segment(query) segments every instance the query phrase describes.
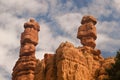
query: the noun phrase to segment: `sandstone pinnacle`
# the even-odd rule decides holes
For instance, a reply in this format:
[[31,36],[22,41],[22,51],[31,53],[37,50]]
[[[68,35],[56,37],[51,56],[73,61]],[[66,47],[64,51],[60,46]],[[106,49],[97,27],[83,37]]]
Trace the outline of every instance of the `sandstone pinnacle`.
[[36,51],[35,47],[38,43],[38,31],[40,30],[40,26],[39,25],[34,19],[30,19],[30,21],[24,24],[25,31],[24,29],[24,31],[21,35],[21,39],[20,41],[21,45],[20,52],[19,56],[20,55],[18,60],[15,65],[13,69],[12,78],[12,80],[34,80],[34,76],[36,65],[36,61],[37,61],[35,57],[35,49]]
[[81,44],[84,46],[86,46],[90,47],[94,49],[96,45],[95,41],[97,37],[95,24],[97,23],[96,19],[92,16],[84,16],[82,19],[81,24],[82,24],[78,29],[77,38],[81,40]]

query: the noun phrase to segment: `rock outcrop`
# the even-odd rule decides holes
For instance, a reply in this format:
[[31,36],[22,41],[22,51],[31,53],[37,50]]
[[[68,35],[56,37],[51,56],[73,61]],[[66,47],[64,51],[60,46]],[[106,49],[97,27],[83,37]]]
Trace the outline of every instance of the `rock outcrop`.
[[74,47],[74,45],[72,43],[66,42],[60,45],[56,51],[56,54],[52,55],[54,54],[46,54],[44,55],[48,57],[45,57],[41,62],[40,60],[36,69],[35,78],[35,80],[96,80],[97,77],[99,73],[98,73],[101,66],[101,64],[104,59],[102,57],[96,56],[91,52],[93,52],[89,47],[88,50],[85,46],[83,49],[83,47],[78,48]]
[[81,40],[81,44],[84,46],[88,46],[92,48],[95,48],[96,44],[95,45],[95,41],[97,37],[96,33],[96,29],[95,25],[97,22],[95,18],[91,16],[84,16],[81,22],[82,25],[79,27],[78,31],[77,38]]
[[24,29],[24,31],[21,35],[21,39],[20,43],[21,43],[20,53],[19,57],[20,57],[16,63],[13,69],[12,78],[12,80],[33,80],[34,78],[34,73],[36,66],[36,61],[37,61],[35,57],[35,47],[38,43],[38,31],[40,30],[40,26],[38,24],[34,19],[30,19],[30,21],[24,24],[25,31]]
[[95,25],[97,22],[97,21],[94,17],[90,16],[84,16],[81,22],[82,25],[78,28],[77,38],[81,40],[81,45],[82,43],[83,47],[75,47],[72,43],[68,42],[62,43],[60,45],[56,50],[54,54],[47,53],[44,55],[44,59],[40,60],[37,60],[35,57],[35,47],[38,43],[38,36],[39,26],[37,22],[36,22],[32,19],[24,25],[25,31],[22,33],[21,38],[21,42],[20,57],[16,63],[16,64],[13,70],[13,75],[12,80],[102,80],[107,77],[107,74],[105,70],[107,67],[111,65],[111,63],[114,63],[114,58],[111,58],[105,59],[101,56],[101,52],[100,50],[95,48],[96,46],[95,40],[97,39],[97,35]]

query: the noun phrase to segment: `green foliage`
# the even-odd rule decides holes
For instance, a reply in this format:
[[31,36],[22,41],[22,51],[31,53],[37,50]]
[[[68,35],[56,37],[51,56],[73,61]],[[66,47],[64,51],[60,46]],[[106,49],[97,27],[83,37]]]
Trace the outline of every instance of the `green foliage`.
[[120,48],[119,51],[117,53],[116,58],[119,59],[120,59]]
[[107,80],[120,80],[120,49],[117,53],[116,57],[115,58],[115,64],[112,64],[112,65],[111,69],[108,69],[106,70],[109,76],[109,79],[104,79]]

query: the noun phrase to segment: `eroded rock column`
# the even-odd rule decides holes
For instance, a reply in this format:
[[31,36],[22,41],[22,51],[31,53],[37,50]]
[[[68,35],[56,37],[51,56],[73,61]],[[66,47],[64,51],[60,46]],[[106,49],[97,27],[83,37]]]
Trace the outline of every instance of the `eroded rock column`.
[[83,24],[79,27],[77,35],[77,38],[81,40],[81,44],[84,46],[86,46],[90,47],[94,49],[96,45],[95,42],[95,41],[97,37],[96,33],[96,29],[95,24],[97,23],[96,19],[92,16],[84,16],[82,19],[81,24]]
[[20,53],[19,57],[20,57],[16,63],[13,69],[12,78],[12,80],[34,80],[34,72],[36,65],[36,61],[37,61],[35,57],[35,47],[38,43],[38,33],[40,29],[40,27],[38,23],[33,19],[30,19],[30,21],[24,24],[24,29],[25,29],[23,33],[21,35],[21,39],[20,43],[21,43]]

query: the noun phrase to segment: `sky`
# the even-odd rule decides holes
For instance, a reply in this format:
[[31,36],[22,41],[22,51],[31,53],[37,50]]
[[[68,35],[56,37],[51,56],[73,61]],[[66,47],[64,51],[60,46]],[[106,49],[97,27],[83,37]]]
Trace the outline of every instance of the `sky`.
[[37,48],[36,55],[37,58],[42,59],[44,55],[44,53],[55,53],[55,51],[62,42],[66,42],[66,41],[70,42],[76,46],[82,46],[80,43],[79,39],[76,38],[77,34],[78,27],[81,25],[80,21],[84,15],[91,15],[98,19],[96,20],[98,21],[96,25],[97,31],[97,36],[96,45],[97,43],[96,49],[100,49],[104,57],[115,56],[116,52],[120,47],[120,0],[0,0],[0,80],[11,80],[11,77],[12,69],[14,66],[19,57],[20,42],[20,38],[21,34],[24,30],[23,26],[25,22],[27,22],[30,18],[34,18],[40,25],[39,40],[39,44],[35,47]]

